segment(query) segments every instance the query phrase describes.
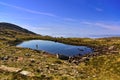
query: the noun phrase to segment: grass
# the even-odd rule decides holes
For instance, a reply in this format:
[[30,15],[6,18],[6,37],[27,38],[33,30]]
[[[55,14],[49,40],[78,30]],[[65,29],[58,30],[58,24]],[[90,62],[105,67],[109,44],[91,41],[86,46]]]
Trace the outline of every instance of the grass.
[[[77,38],[55,38],[48,36],[43,36],[35,35],[24,33],[17,32],[10,30],[0,31],[0,65],[4,65],[10,67],[20,68],[24,70],[29,71],[35,74],[35,76],[34,77],[30,77],[14,73],[4,71],[0,70],[0,80],[16,80],[14,79],[21,80],[119,80],[120,78],[120,38],[105,38],[101,39]],[[77,45],[83,45],[90,46],[94,48],[99,51],[100,55],[102,53],[102,55],[93,57],[88,61],[84,62],[82,62],[78,65],[77,65],[73,63],[69,63],[68,61],[64,61],[56,58],[56,56],[48,54],[48,53],[42,51],[38,51],[25,48],[16,47],[15,44],[22,41],[26,40],[30,40],[33,39],[37,39],[50,40],[64,43],[68,44]],[[105,50],[111,46],[115,46],[114,52],[115,51],[117,51],[117,53],[114,53],[114,54],[107,50],[108,51],[102,52]],[[6,60],[2,60],[2,57],[10,57]]]

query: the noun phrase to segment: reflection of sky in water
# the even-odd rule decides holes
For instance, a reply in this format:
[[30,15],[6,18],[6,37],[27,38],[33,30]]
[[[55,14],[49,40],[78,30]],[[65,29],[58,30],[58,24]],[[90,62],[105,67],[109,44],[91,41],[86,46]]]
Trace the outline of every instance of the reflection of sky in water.
[[16,46],[24,47],[27,48],[36,49],[36,45],[38,45],[38,50],[43,50],[50,53],[55,54],[60,53],[58,54],[63,54],[68,56],[72,56],[76,55],[81,54],[91,53],[93,51],[89,48],[84,46],[77,46],[69,45],[61,43],[51,41],[39,40],[29,40],[31,41],[26,41]]

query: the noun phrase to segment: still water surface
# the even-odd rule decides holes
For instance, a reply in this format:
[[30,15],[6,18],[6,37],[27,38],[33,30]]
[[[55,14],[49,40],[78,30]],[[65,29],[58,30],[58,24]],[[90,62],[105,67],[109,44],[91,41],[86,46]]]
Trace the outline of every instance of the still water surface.
[[44,40],[28,40],[30,41],[25,41],[17,45],[18,47],[31,48],[32,49],[43,50],[52,54],[59,54],[57,53],[62,54],[68,56],[74,56],[80,54],[84,55],[82,54],[92,53],[93,52],[91,48],[84,46],[77,46],[69,45],[57,42]]

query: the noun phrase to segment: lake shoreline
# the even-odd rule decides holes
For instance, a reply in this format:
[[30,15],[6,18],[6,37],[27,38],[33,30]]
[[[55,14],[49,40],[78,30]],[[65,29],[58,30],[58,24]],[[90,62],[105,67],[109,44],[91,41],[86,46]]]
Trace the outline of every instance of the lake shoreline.
[[[103,45],[101,46],[101,45],[93,46],[92,44],[91,45],[89,43],[84,45],[84,46],[88,46],[89,47],[90,46],[90,48],[92,48],[94,52],[92,53],[92,55],[91,54],[89,55],[89,54],[81,56],[78,55],[78,56],[74,56],[74,57],[72,57],[72,60],[75,60],[75,57],[77,57],[78,58],[79,57],[79,60],[81,57],[86,57],[86,56],[94,56],[95,57],[95,56],[99,56],[99,55],[107,55],[105,53],[109,52],[107,50],[111,45],[108,46],[108,45],[106,46],[106,45],[104,46]],[[68,44],[68,45],[81,46],[80,44],[79,45],[76,45],[76,44],[67,43],[63,41],[60,41],[60,40],[54,40],[54,38],[51,39],[40,39],[40,38],[36,38],[36,39],[34,38],[33,39],[17,40],[10,42],[10,45],[12,43],[12,45],[16,46],[18,44],[25,41],[29,41],[29,40],[47,40],[48,41],[60,42],[60,43]],[[51,54],[51,53],[45,52],[46,54],[48,54],[48,55],[54,55],[55,57],[57,55]],[[41,49],[40,51],[42,51]],[[80,38],[81,39],[81,38]],[[83,46],[83,45],[82,45]],[[106,48],[107,48],[107,49]],[[105,50],[106,49],[106,50]],[[38,50],[39,51],[39,50]],[[88,57],[87,57],[88,58]],[[74,58],[74,59],[73,59]]]
[[78,46],[66,44],[52,41],[44,40],[27,40],[29,41],[25,41],[17,45],[19,48],[19,46],[22,47],[29,48],[37,50],[43,50],[51,54],[59,54],[71,57],[74,56],[88,54],[93,53],[93,50],[90,48],[86,46]]

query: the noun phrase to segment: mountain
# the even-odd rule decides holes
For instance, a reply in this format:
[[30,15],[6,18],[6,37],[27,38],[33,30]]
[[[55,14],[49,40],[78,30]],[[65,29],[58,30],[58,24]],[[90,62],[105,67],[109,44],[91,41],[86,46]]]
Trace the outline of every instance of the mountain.
[[5,30],[13,31],[21,33],[31,34],[35,35],[36,33],[33,32],[26,29],[20,27],[14,24],[4,22],[0,22],[0,31],[7,31]]

